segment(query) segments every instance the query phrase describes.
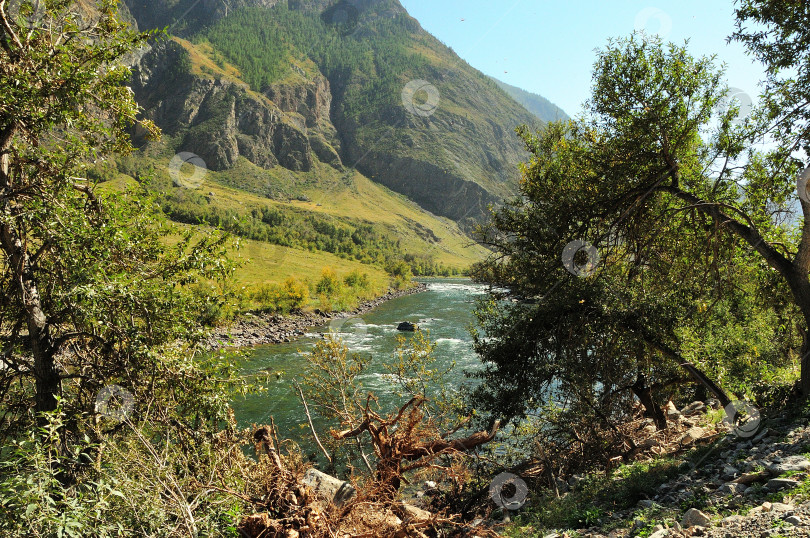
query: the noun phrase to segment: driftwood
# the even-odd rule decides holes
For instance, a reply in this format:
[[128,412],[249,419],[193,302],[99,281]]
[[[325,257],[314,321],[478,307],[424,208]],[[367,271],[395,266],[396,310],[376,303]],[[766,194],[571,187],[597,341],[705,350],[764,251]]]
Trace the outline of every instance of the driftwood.
[[[222,488],[213,488],[233,495],[253,505],[257,512],[241,519],[238,526],[239,535],[246,538],[330,538],[349,536],[353,538],[425,538],[438,535],[439,529],[460,529],[463,525],[456,516],[430,512],[402,502],[397,502],[390,494],[392,486],[370,481],[356,492],[352,485],[310,468],[304,471],[305,465],[282,454],[276,430],[271,420],[271,425],[257,427],[252,437],[258,460],[246,478],[252,485],[253,495],[247,495]],[[440,454],[476,445],[484,439],[494,437],[493,433],[481,432],[464,439],[450,441],[439,439],[439,445],[423,447],[429,451],[415,458],[424,460],[424,454]],[[421,423],[410,421],[419,417],[418,402],[412,401],[393,419],[385,420],[374,414],[368,415],[373,431],[387,430],[383,423],[393,426],[406,417],[414,427]],[[487,528],[479,528],[475,533],[483,538],[493,538],[498,536]],[[388,436],[392,440],[390,447],[395,452],[401,438],[398,431]],[[399,429],[406,429],[405,424],[399,424]],[[436,430],[417,429],[422,432]],[[343,432],[348,436],[353,430]]]
[[412,470],[431,466],[433,461],[440,456],[466,452],[493,440],[501,423],[496,421],[490,431],[480,431],[463,438],[447,440],[448,434],[441,435],[429,424],[423,424],[423,415],[419,407],[426,401],[420,397],[413,398],[400,408],[393,417],[383,418],[371,409],[369,396],[364,409],[364,419],[357,428],[332,433],[333,437],[338,440],[357,437],[368,431],[378,460],[377,465],[377,481],[394,492],[400,488],[403,473]]
[[253,435],[254,445],[254,449],[257,456],[263,451],[270,459],[277,472],[286,472],[286,468],[282,463],[277,448],[278,444],[278,440],[275,429],[274,423],[269,426],[265,425],[255,431]]

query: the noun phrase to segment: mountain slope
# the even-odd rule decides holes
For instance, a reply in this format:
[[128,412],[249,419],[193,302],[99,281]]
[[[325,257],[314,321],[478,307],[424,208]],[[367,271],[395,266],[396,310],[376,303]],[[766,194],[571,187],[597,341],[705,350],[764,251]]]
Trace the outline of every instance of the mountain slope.
[[[98,172],[149,183],[161,194],[160,205],[171,218],[184,223],[218,226],[247,239],[297,252],[299,261],[316,251],[388,269],[405,260],[416,274],[461,271],[487,253],[467,237],[472,226],[486,216],[487,206],[516,193],[518,165],[527,156],[513,131],[519,124],[542,125],[541,121],[420,27],[396,0],[229,0],[124,0],[123,16],[140,30],[169,27],[169,37],[157,41],[133,60],[132,88],[146,115],[162,128],[163,139],[153,142],[134,132],[138,153],[114,163],[116,169]],[[282,263],[272,273],[282,274]]]
[[511,97],[539,119],[544,122],[569,119],[569,116],[559,107],[541,95],[529,92],[520,88],[501,81],[493,77],[491,77],[494,82]]
[[[211,169],[226,170],[241,156],[267,170],[279,165],[293,171],[308,171],[314,158],[338,168],[351,167],[391,189],[405,195],[433,213],[463,222],[483,217],[486,206],[514,193],[524,150],[512,131],[520,124],[540,124],[535,117],[423,29],[396,0],[345,2],[243,0],[215,8],[203,2],[183,17],[194,1],[129,0],[127,6],[141,29],[176,23],[172,30],[186,38],[155,47],[142,61],[134,91],[158,126],[175,138],[176,149],[199,154]],[[403,91],[411,81],[426,81],[429,91],[403,96]],[[428,97],[439,100],[434,111],[424,100]],[[333,20],[356,21],[356,26],[337,25]]]

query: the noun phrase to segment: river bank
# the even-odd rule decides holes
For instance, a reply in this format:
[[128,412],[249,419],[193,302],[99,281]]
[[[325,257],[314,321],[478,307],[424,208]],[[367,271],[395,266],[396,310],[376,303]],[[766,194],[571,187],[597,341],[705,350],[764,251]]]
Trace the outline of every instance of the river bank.
[[323,312],[317,309],[311,312],[301,312],[288,315],[282,315],[271,313],[245,313],[228,325],[214,329],[204,342],[206,348],[212,350],[228,348],[250,347],[267,344],[277,344],[291,342],[306,334],[307,330],[320,325],[324,325],[336,320],[362,315],[391,300],[427,291],[427,285],[418,282],[414,287],[402,290],[390,290],[382,296],[360,303],[356,309],[339,312]]

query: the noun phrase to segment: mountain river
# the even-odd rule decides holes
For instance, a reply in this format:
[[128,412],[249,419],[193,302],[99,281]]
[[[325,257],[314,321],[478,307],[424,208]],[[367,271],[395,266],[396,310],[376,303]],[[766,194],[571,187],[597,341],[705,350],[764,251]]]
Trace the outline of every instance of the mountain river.
[[[242,364],[242,375],[256,376],[268,390],[232,402],[240,426],[269,423],[271,415],[282,439],[288,438],[298,442],[309,452],[313,447],[306,416],[292,382],[299,378],[306,366],[305,356],[326,333],[332,331],[342,339],[352,353],[371,354],[371,362],[368,371],[360,377],[363,387],[377,394],[384,410],[396,403],[396,397],[391,390],[392,381],[385,376],[384,364],[394,356],[397,335],[409,337],[414,333],[397,332],[397,324],[406,320],[417,324],[421,330],[429,331],[429,339],[436,343],[435,355],[439,368],[456,364],[448,378],[453,384],[471,381],[464,377],[463,371],[480,368],[480,363],[472,348],[470,328],[475,322],[473,311],[476,299],[484,296],[486,287],[466,280],[452,279],[426,279],[427,291],[389,301],[362,316],[336,320],[328,325],[313,328],[303,337],[292,343],[260,346],[248,350]],[[338,424],[319,424],[314,414],[316,428],[323,431]]]

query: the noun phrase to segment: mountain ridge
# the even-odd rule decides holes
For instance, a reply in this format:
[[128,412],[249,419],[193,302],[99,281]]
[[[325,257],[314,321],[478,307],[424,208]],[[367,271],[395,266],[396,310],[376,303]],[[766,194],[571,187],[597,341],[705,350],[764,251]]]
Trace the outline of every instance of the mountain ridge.
[[509,84],[500,80],[495,77],[490,77],[493,81],[511,97],[539,119],[544,119],[553,118],[555,120],[568,120],[569,116],[564,110],[543,96]]

